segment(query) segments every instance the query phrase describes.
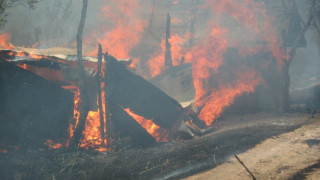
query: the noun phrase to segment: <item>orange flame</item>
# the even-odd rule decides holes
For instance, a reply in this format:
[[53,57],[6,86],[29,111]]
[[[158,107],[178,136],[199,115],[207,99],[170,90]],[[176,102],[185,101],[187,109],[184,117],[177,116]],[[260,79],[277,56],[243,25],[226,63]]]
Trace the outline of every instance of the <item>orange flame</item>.
[[167,130],[164,129],[157,125],[151,120],[147,119],[142,116],[140,116],[131,111],[130,108],[127,108],[123,110],[125,111],[134,119],[149,133],[152,137],[154,137],[157,142],[168,142],[166,135],[167,131]]
[[243,94],[244,93],[254,92],[255,91],[255,87],[260,84],[261,79],[257,72],[251,69],[247,69],[247,71],[245,72],[240,73],[238,78],[235,82],[231,84],[227,84],[220,88],[216,90],[213,90],[209,96],[199,101],[197,101],[197,104],[204,105],[204,106],[197,117],[202,120],[207,124],[205,125],[210,126],[214,121],[217,118],[221,115],[225,107],[230,106],[233,102],[235,98],[236,97]]
[[107,151],[107,148],[102,147],[102,144],[106,144],[106,140],[104,143],[101,136],[100,127],[100,123],[99,110],[97,111],[89,111],[86,121],[85,128],[83,132],[83,137],[81,140],[81,145],[80,147],[87,149],[90,147],[93,148],[98,151]]
[[10,40],[10,34],[8,33],[0,33],[0,48],[7,49],[14,49],[15,47],[9,43],[8,43]]
[[20,51],[14,52],[12,51],[8,53],[8,55],[18,57],[26,57],[39,60],[42,59],[46,58],[50,59],[49,57],[42,55],[40,55],[34,54],[35,51],[32,53],[27,54],[27,53]]
[[171,3],[174,5],[175,5],[179,4],[179,0],[176,0]]
[[150,77],[154,77],[160,74],[164,71],[165,65],[165,50],[166,42],[164,38],[161,42],[161,48],[157,51],[152,56],[147,63],[149,70]]
[[[86,149],[92,148],[97,151],[107,151],[107,148],[106,148],[101,145],[106,144],[107,144],[107,140],[103,141],[103,138],[101,137],[100,126],[100,122],[99,109],[96,111],[89,111],[86,119],[85,128],[83,132],[83,137],[80,141],[81,145],[79,146]],[[69,139],[70,140],[73,136],[74,131],[77,126],[79,120],[80,114],[80,104],[81,102],[79,89],[77,87],[73,86],[66,86],[65,89],[67,89],[71,90],[74,94],[74,115],[73,120],[75,120],[75,122],[71,122],[69,126]],[[102,92],[102,99],[104,99],[104,92]],[[104,110],[105,106],[104,102],[102,105]],[[104,124],[106,124],[106,121],[104,116]],[[106,133],[106,129],[104,129],[105,134]],[[69,145],[69,141],[68,141],[67,146]]]
[[[80,110],[79,112],[80,107],[80,103],[81,101],[80,97],[80,93],[79,89],[75,86],[65,86],[62,88],[69,90],[74,93],[74,106],[73,119],[70,120],[69,129],[69,138],[66,146],[69,146],[69,142],[71,138],[73,135],[74,131],[77,126],[80,115]],[[73,121],[74,119],[74,122],[71,121]]]
[[[186,55],[186,62],[192,63],[192,71],[194,86],[196,90],[195,99],[195,106],[202,107],[198,118],[206,123],[207,126],[211,125],[215,119],[219,117],[225,108],[233,103],[234,98],[244,93],[253,92],[256,86],[260,83],[261,79],[257,72],[253,70],[249,70],[245,69],[245,72],[236,72],[239,78],[230,84],[219,85],[222,87],[211,87],[212,85],[210,80],[214,75],[218,73],[218,68],[224,64],[224,54],[228,47],[229,43],[226,37],[228,32],[226,29],[221,27],[218,23],[210,22],[212,28],[210,35],[195,46],[193,47],[191,52]],[[264,2],[256,2],[253,0],[245,0],[241,1],[229,0],[222,1],[214,0],[206,0],[207,7],[211,9],[213,13],[220,14],[224,14],[228,15],[238,22],[239,25],[247,28],[258,37],[262,37],[267,44],[267,48],[242,48],[240,55],[244,57],[248,55],[256,53],[263,49],[266,51],[271,51],[280,65],[286,57],[285,53],[281,48],[283,41],[277,34],[275,27],[272,24],[275,18],[269,17],[266,13],[266,8]],[[263,20],[259,19],[257,18],[263,18]]]
[[[146,24],[144,20],[139,19],[137,14],[140,10],[139,0],[129,0],[131,1],[123,0],[116,0],[118,1],[113,1],[111,5],[105,6],[102,10],[105,19],[110,20],[113,26],[110,31],[110,27],[103,27],[103,34],[94,34],[93,36],[97,41],[101,43],[104,51],[111,54],[117,58],[122,59],[130,58],[129,54],[133,47],[139,43],[143,30]],[[89,55],[96,55],[96,50],[95,50],[91,52],[90,51]]]
[[186,61],[192,63],[192,71],[194,86],[196,90],[195,99],[195,104],[198,105],[198,101],[206,96],[210,92],[209,85],[209,79],[214,73],[223,63],[224,56],[223,55],[227,48],[227,40],[223,36],[227,31],[217,25],[213,27],[209,38],[196,46],[192,49],[191,54],[188,55]]
[[62,147],[62,144],[58,143],[55,142],[51,140],[47,140],[45,143],[45,145],[46,145],[54,149],[58,149]]
[[[275,28],[272,24],[276,18],[268,16],[266,12],[266,8],[264,2],[257,2],[253,0],[242,0],[244,1],[226,0],[222,1],[216,0],[206,0],[206,2],[214,12],[219,14],[226,13],[232,17],[244,26],[246,26],[256,34],[262,36],[267,43],[267,50],[272,52],[274,56],[278,61],[279,64],[283,64],[283,60],[286,59],[286,55],[285,51],[281,50],[281,48],[283,41],[277,34],[277,32]],[[258,19],[262,17],[262,20]],[[262,24],[258,22],[264,22]]]
[[[165,55],[166,41],[164,38],[161,42],[161,44],[160,49],[153,54],[147,63],[150,73],[150,77],[154,77],[162,73],[165,69]],[[175,34],[170,36],[172,37],[168,40],[171,45],[171,49],[173,64],[173,66],[177,66],[180,65],[182,56],[185,54],[185,50],[182,46],[188,36],[187,34],[184,38],[183,38],[178,35],[179,34]]]
[[6,149],[2,149],[1,148],[0,153],[4,153],[4,154],[8,153],[8,150]]

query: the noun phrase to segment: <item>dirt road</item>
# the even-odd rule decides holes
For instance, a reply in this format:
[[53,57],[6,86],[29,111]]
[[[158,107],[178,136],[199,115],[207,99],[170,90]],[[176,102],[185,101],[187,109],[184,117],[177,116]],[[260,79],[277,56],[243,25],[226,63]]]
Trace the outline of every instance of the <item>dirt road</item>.
[[[272,137],[264,141],[243,153],[239,154],[238,156],[251,171],[257,179],[320,179],[320,119],[316,119],[311,123],[303,126],[291,132]],[[233,180],[236,179],[252,179],[248,172],[241,165],[233,155],[228,160],[228,161],[210,170],[186,178],[186,180],[227,179]]]

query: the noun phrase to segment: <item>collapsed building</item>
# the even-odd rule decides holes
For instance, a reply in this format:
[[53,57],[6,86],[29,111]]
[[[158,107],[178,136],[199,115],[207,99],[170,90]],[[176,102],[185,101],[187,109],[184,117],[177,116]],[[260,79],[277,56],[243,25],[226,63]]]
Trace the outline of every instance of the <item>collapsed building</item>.
[[[74,112],[77,107],[75,96],[76,91],[70,91],[70,86],[77,85],[77,68],[71,64],[75,63],[61,58],[38,55],[35,57],[27,53],[9,51],[1,51],[1,82],[5,85],[1,87],[1,91],[4,101],[0,101],[4,117],[0,118],[5,125],[3,131],[6,135],[2,136],[2,144],[9,146],[25,145],[28,146],[27,142],[32,142],[44,143],[49,140],[61,144],[66,144],[70,136],[70,125],[75,129],[76,118]],[[114,129],[114,138],[128,141],[127,144],[131,143],[140,146],[149,146],[158,141],[166,142],[178,139],[182,137],[186,138],[190,138],[194,137],[194,133],[188,128],[186,122],[191,120],[181,105],[175,100],[167,95],[159,89],[139,76],[135,74],[122,63],[110,56],[109,61],[110,69],[108,69],[112,75],[112,79],[107,85],[111,87],[107,93],[110,102],[109,111]],[[98,111],[97,102],[97,81],[95,81],[96,69],[92,66],[93,62],[85,62],[86,70],[86,86],[89,87],[89,102],[90,112]],[[99,122],[99,118],[88,117],[90,120]],[[98,127],[88,127],[89,129]],[[101,138],[99,134],[96,138]],[[20,143],[23,141],[27,144]],[[85,126],[90,126],[89,123]]]

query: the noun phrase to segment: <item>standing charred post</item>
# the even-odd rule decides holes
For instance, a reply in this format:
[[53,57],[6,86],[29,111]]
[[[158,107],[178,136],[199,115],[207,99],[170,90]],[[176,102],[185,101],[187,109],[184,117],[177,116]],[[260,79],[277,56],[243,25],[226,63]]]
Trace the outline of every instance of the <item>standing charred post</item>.
[[102,58],[103,54],[102,51],[102,47],[100,43],[98,46],[98,59],[97,72],[96,76],[98,85],[98,102],[99,110],[100,126],[100,130],[102,142],[103,145],[106,145],[104,144],[105,142],[104,125],[104,119],[103,112],[102,99],[101,88],[102,90],[101,81],[101,77],[102,73],[101,72]]
[[108,55],[108,53],[105,53],[104,57],[105,61],[105,73],[104,71],[105,79],[105,84],[104,88],[105,94],[105,106],[106,126],[106,138],[108,143],[107,143],[110,148],[112,140],[113,135],[113,131],[112,114],[111,115],[112,110],[112,106],[110,102],[110,98],[112,94],[112,90],[114,86],[115,82],[115,76],[113,68],[112,70],[112,65],[113,57]]
[[166,35],[166,41],[165,58],[165,66],[166,68],[174,66],[173,65],[172,60],[171,45],[169,41],[171,37],[171,31],[170,33],[171,27],[171,18],[169,13],[167,14],[167,18]]
[[86,90],[84,82],[85,76],[85,72],[82,60],[82,37],[85,21],[87,10],[88,0],[83,0],[83,4],[80,21],[77,34],[76,36],[77,40],[77,49],[78,69],[78,85],[80,92],[81,103],[80,106],[80,115],[78,124],[75,130],[72,138],[70,142],[70,147],[78,147],[83,130],[84,130],[85,124],[89,109],[89,105],[88,102],[89,102],[87,90]]

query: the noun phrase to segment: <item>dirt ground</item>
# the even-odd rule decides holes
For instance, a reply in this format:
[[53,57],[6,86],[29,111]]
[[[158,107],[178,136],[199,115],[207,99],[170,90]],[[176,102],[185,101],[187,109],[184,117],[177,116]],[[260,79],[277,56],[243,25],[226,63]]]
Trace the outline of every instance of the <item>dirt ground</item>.
[[236,153],[258,179],[315,179],[319,178],[320,160],[320,114],[316,114],[313,119],[310,114],[299,113],[281,114],[262,112],[263,113],[226,115],[216,122],[217,130],[204,136],[185,141],[160,144],[153,147],[145,148],[130,147],[116,152],[99,152],[84,150],[75,150],[61,149],[55,150],[42,148],[30,150],[21,150],[0,154],[0,179],[179,179],[183,178],[192,179],[250,179],[249,175],[234,157]]
[[[320,179],[320,121],[318,119],[293,131],[276,136],[274,136],[264,141],[243,153],[239,154],[238,156],[244,163],[257,179]],[[242,165],[238,161],[233,155],[226,162],[208,171],[191,176],[185,179],[189,180],[212,179],[252,179],[252,178]]]

